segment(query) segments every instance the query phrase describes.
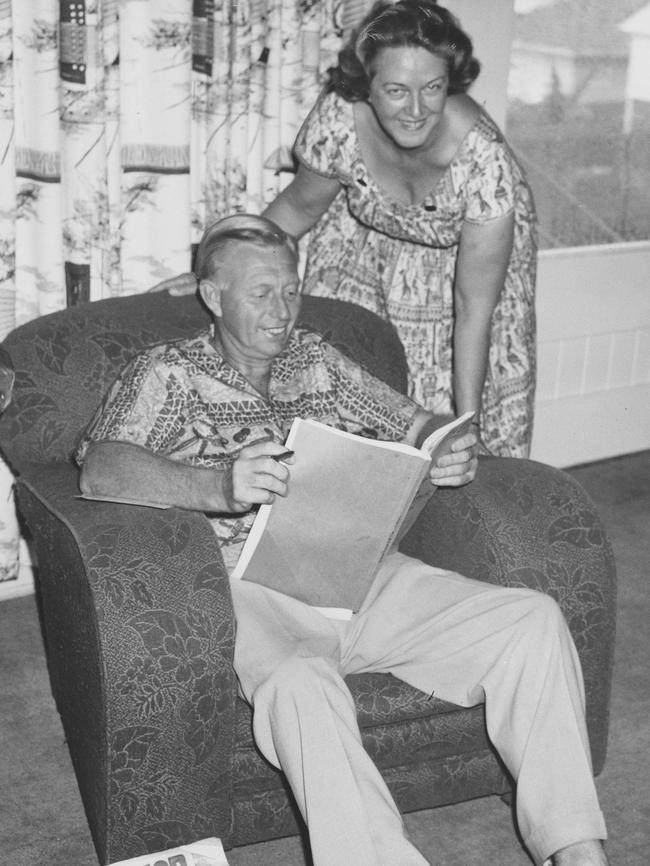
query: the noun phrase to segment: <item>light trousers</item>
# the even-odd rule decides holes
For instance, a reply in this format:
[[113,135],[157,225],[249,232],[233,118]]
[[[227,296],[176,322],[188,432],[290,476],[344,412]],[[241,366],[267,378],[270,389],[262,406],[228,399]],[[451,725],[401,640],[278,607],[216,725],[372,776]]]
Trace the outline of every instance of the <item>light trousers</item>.
[[237,627],[235,667],[243,694],[253,708],[253,735],[265,758],[284,771],[307,827],[315,866],[422,866],[428,862],[406,837],[402,818],[379,771],[362,746],[353,700],[344,681],[345,675],[370,671],[390,673],[425,692],[464,707],[484,702],[488,737],[516,782],[516,814],[520,833],[533,858],[540,864],[557,850],[579,841],[607,836],[594,785],[585,718],[584,687],[577,653],[560,609],[550,597],[532,590],[494,586],[434,568],[396,552],[386,559],[361,610],[348,622],[331,620],[301,602],[246,581],[231,580]]

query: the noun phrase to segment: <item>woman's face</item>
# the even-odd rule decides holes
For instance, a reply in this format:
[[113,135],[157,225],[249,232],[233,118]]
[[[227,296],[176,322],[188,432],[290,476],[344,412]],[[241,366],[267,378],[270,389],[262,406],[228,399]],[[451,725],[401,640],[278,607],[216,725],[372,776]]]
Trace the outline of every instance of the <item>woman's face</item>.
[[435,140],[437,129],[442,117],[448,91],[448,74],[446,61],[421,47],[386,47],[378,53],[372,65],[368,100],[380,125],[385,133],[398,147],[410,150],[425,149]]

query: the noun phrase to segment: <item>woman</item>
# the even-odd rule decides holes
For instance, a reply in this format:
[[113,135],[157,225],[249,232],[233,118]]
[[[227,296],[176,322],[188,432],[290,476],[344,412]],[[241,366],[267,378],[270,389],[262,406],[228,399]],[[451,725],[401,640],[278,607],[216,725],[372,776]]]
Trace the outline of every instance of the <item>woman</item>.
[[330,70],[328,83],[297,136],[294,152],[299,165],[295,178],[263,213],[297,238],[309,231],[303,292],[356,302],[393,323],[404,345],[410,372],[410,395],[430,411],[445,413],[476,410],[482,443],[492,453],[505,456],[528,456],[531,436],[535,372],[534,297],[536,250],[534,203],[522,171],[495,124],[466,92],[480,71],[470,41],[450,12],[428,0],[377,2],[340,53],[338,65]]

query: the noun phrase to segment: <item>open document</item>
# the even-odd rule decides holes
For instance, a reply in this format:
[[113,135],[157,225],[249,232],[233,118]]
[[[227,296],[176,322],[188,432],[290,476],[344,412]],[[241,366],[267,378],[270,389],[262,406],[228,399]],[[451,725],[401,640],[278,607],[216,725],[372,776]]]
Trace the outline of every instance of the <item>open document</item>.
[[396,547],[436,488],[429,480],[430,464],[450,448],[452,440],[468,430],[474,413],[469,412],[432,433],[420,448],[397,443],[363,438],[311,420],[295,419],[285,445],[295,453],[287,497],[277,497],[273,504],[261,506],[232,576],[256,582],[338,615],[359,610],[385,553]]
[[111,866],[157,866],[161,864],[165,866],[229,866],[220,838],[211,837],[186,845],[147,855],[138,856],[111,864]]

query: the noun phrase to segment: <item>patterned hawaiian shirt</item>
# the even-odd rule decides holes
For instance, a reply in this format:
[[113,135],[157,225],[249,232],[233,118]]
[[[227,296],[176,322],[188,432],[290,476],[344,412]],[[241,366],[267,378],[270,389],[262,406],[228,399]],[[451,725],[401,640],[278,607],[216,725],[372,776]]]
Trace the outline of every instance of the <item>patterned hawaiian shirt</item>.
[[[113,440],[129,441],[178,461],[198,466],[225,469],[236,459],[243,447],[264,438],[283,443],[295,417],[309,418],[362,436],[387,440],[401,440],[412,424],[418,405],[371,375],[313,332],[296,328],[283,352],[272,363],[268,396],[262,396],[251,384],[225,361],[212,344],[210,332],[191,339],[156,346],[139,353],[123,370],[87,429],[77,449],[76,460],[81,464],[90,441]],[[227,567],[232,571],[255,516],[255,510],[243,515],[214,516],[211,520],[223,551]]]

